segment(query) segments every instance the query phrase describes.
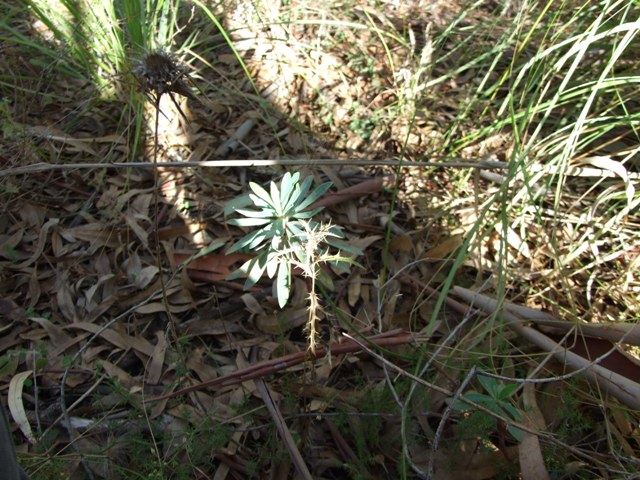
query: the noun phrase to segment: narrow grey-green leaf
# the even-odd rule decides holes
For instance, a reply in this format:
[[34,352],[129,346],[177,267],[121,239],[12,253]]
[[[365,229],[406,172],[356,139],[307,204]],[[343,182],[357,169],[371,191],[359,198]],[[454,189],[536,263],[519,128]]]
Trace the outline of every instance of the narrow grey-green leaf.
[[261,244],[266,242],[272,235],[271,229],[264,228],[249,233],[236,242],[231,248],[227,250],[227,253],[232,253],[240,250],[246,247],[247,249],[252,250],[256,250]]
[[343,252],[349,253],[353,255],[358,256],[363,255],[363,253],[360,249],[345,242],[338,240],[334,238],[328,238],[324,241],[328,244],[338,249]]
[[246,217],[259,218],[265,218],[272,217],[273,213],[269,210],[264,209],[259,211],[240,208],[235,210],[237,214],[242,215]]
[[254,182],[250,182],[249,186],[254,193],[249,195],[252,200],[256,206],[263,207],[273,207],[269,194],[263,187]]
[[306,238],[307,234],[306,230],[300,222],[293,221],[287,223],[287,227],[293,236],[298,237],[302,239]]
[[332,255],[330,256],[323,256],[321,260],[330,264],[333,265],[344,273],[350,272],[348,265],[352,265],[360,268],[364,268],[361,264],[348,257],[337,255]]
[[263,248],[260,246],[267,243],[269,239],[273,236],[273,230],[269,228],[265,228],[258,231],[255,236],[253,240],[247,246],[248,251],[252,251]]
[[325,182],[319,186],[302,202],[296,206],[296,212],[302,212],[327,192],[332,186],[332,182]]
[[282,205],[280,201],[280,192],[278,187],[275,182],[272,181],[270,184],[270,201],[274,208],[278,217],[282,215]]
[[299,172],[295,172],[292,176],[289,172],[286,172],[281,182],[280,197],[280,203],[283,208],[283,212],[286,211],[286,206],[290,197],[291,193],[297,185],[298,180],[299,176]]
[[289,264],[285,262],[280,262],[277,276],[276,285],[277,297],[280,308],[284,308],[289,298],[291,289],[290,274],[291,273]]
[[246,235],[239,240],[232,246],[226,251],[227,254],[235,252],[240,250],[249,245],[254,241],[256,237],[262,234],[262,231],[255,231]]
[[257,260],[258,259],[255,258],[248,260],[240,267],[232,272],[227,278],[228,281],[234,280],[243,276],[247,274],[247,273],[251,267],[251,265],[257,261]]
[[307,177],[301,184],[297,184],[292,194],[283,207],[285,212],[290,210],[294,210],[298,203],[300,203],[306,194],[313,180],[313,177]]
[[282,236],[277,234],[274,234],[271,240],[271,244],[270,246],[272,251],[280,251],[282,248],[284,242]]
[[266,259],[266,252],[265,252],[258,256],[255,263],[251,267],[248,273],[247,279],[244,285],[244,289],[247,290],[258,282],[262,276],[267,264]]
[[264,225],[271,223],[270,218],[235,218],[228,220],[228,224],[241,227],[257,226]]
[[250,205],[253,203],[249,195],[244,195],[233,199],[229,201],[225,204],[224,213],[225,216],[228,216],[234,213],[238,208],[242,208]]
[[268,252],[267,256],[266,267],[267,276],[272,279],[276,273],[280,259],[280,256],[278,251],[273,250],[273,251]]
[[294,213],[293,218],[302,219],[306,219],[310,218],[314,216],[324,209],[324,207],[319,207],[317,208],[312,210]]
[[334,291],[335,290],[335,286],[332,279],[325,271],[320,268],[318,268],[317,270],[316,268],[317,274],[317,278],[318,282],[328,290],[330,291]]

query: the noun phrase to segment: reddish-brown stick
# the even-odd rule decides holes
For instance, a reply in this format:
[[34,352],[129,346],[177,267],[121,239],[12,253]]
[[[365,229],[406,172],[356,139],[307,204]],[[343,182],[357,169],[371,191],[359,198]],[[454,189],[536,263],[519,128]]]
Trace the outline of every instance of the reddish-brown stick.
[[[143,404],[172,398],[210,387],[223,387],[262,377],[299,364],[309,360],[314,360],[322,358],[327,355],[327,349],[320,347],[315,352],[307,351],[297,352],[274,359],[264,361],[240,370],[161,396],[144,400]],[[426,337],[421,337],[406,333],[391,337],[375,338],[367,338],[367,342],[378,347],[386,347],[426,340]],[[331,355],[337,355],[354,352],[361,350],[360,346],[352,341],[345,341],[330,346]]]

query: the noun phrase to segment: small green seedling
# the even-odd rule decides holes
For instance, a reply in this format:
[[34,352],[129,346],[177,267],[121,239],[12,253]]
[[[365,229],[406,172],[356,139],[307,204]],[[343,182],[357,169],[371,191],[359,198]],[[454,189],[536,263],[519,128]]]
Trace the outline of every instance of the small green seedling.
[[[519,387],[516,383],[504,385],[494,378],[480,375],[477,379],[488,394],[473,392],[465,394],[465,399],[480,405],[503,417],[518,421],[522,420],[522,413],[511,404],[510,398]],[[518,428],[508,424],[508,430],[516,440],[521,441],[523,437],[523,432]],[[453,406],[454,409],[463,411],[472,409],[473,407],[462,400],[458,400]]]

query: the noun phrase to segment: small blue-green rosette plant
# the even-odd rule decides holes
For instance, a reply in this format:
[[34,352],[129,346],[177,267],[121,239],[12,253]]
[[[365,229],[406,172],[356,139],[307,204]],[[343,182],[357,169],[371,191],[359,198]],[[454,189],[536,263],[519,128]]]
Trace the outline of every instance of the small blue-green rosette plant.
[[246,275],[245,289],[249,289],[266,273],[269,278],[275,278],[275,294],[282,309],[290,296],[292,285],[291,278],[292,266],[296,266],[313,279],[327,280],[326,275],[317,267],[319,262],[328,262],[340,268],[355,263],[351,258],[338,255],[329,255],[329,246],[356,256],[363,253],[358,249],[336,239],[344,237],[338,227],[323,225],[310,219],[321,211],[323,207],[307,210],[311,205],[329,190],[332,185],[329,181],[322,184],[310,191],[313,180],[311,176],[299,183],[300,174],[286,172],[279,186],[272,182],[268,191],[252,181],[249,185],[253,193],[239,197],[227,203],[225,207],[225,217],[234,214],[243,217],[229,219],[228,224],[244,228],[255,228],[232,246],[226,253],[241,251],[258,254],[231,274],[227,279],[232,280]]

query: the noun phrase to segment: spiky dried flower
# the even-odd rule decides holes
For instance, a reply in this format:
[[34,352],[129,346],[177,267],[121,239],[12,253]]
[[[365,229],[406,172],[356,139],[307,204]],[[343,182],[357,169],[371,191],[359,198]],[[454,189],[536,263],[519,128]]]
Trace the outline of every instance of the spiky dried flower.
[[133,68],[133,73],[147,97],[151,101],[158,107],[162,95],[167,94],[185,120],[186,118],[172,94],[178,94],[193,100],[197,100],[195,96],[186,83],[190,79],[186,70],[186,67],[178,62],[173,55],[163,50],[158,50],[146,53],[136,63],[138,64]]

